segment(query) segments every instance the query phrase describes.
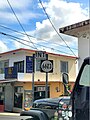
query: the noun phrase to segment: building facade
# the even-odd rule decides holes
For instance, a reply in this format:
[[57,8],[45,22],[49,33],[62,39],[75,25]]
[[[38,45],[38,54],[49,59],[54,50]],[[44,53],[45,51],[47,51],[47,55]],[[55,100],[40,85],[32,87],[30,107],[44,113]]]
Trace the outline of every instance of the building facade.
[[[18,112],[25,108],[29,108],[32,104],[33,100],[33,96],[34,96],[34,100],[42,98],[45,98],[46,77],[46,73],[40,71],[40,61],[45,58],[40,58],[32,57],[36,55],[37,51],[21,48],[22,49],[18,49],[3,53],[0,54],[0,105],[3,105],[5,111],[14,111]],[[67,94],[67,92],[65,86],[63,85],[62,78],[62,74],[63,72],[68,73],[69,77],[69,89],[72,89],[76,76],[76,67],[75,60],[76,62],[76,57],[50,53],[46,53],[44,54],[48,54],[48,60],[53,60],[53,71],[50,73],[48,73],[48,97],[52,97],[51,98],[55,97],[59,97],[60,95]],[[34,62],[34,72],[33,69],[33,60]],[[34,89],[33,91],[31,90]],[[33,93],[34,90],[34,95]]]

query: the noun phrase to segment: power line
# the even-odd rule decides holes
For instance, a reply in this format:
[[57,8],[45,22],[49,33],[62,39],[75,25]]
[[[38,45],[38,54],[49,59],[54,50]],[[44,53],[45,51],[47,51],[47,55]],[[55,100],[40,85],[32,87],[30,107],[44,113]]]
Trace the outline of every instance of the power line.
[[[0,24],[0,27],[7,29],[20,34],[24,35],[26,34],[19,31],[13,29]],[[44,40],[42,41],[48,42],[48,41],[40,38],[35,37],[31,35],[27,34],[28,36],[39,40]],[[54,44],[59,45],[63,47],[68,47],[60,44],[55,43],[57,42],[53,42]],[[72,48],[72,49],[77,50],[76,48]],[[51,41],[49,41],[49,42],[50,42]]]
[[[16,40],[17,39],[23,40],[27,42],[29,42],[29,41],[16,37],[2,32],[0,32],[0,34],[4,35],[10,38],[11,39],[15,40],[20,43],[30,47],[33,47],[31,46],[26,44],[20,41]],[[57,51],[60,52],[67,54],[69,53],[65,52],[52,48],[42,45],[40,45],[46,48],[52,49]],[[71,53],[71,55],[72,55],[72,54]]]
[[[20,21],[17,16],[12,7],[9,1],[10,0],[7,0],[8,4],[10,7],[13,13],[17,20],[23,31],[28,38],[30,40],[34,47],[36,47],[33,42],[31,41],[26,32]],[[38,48],[36,48],[36,49],[37,49]]]
[[[27,33],[25,31],[21,23],[20,22],[18,18],[16,15],[9,1],[7,0],[7,1],[18,22],[22,28],[25,34],[23,34],[28,36]],[[47,47],[43,45],[40,45],[40,46]],[[35,46],[33,42],[30,43],[33,43],[33,45]],[[52,47],[51,49],[55,50]],[[35,48],[38,49],[35,47]],[[31,40],[30,40],[31,41]],[[38,44],[39,45],[39,44]]]
[[[7,27],[3,25],[0,24],[0,27],[7,29],[20,34],[25,35],[27,35],[25,33],[18,31],[9,27]],[[27,34],[28,36],[33,37],[33,36]],[[35,38],[35,37],[34,36],[34,38]]]
[[[1,34],[10,38],[11,39],[12,39],[24,45],[34,48],[35,47],[33,47],[22,42],[16,39],[24,40],[23,41],[29,42],[29,41],[16,37],[12,35],[7,34],[3,32],[0,32],[0,34]],[[65,54],[69,54],[66,52],[64,52],[57,49],[52,48],[47,46],[41,45],[42,46],[46,48],[52,49]],[[71,55],[73,54],[68,53]],[[39,44],[39,46],[40,46],[40,45]]]
[[[0,34],[5,35],[3,36],[9,37],[9,38],[14,40],[22,44],[35,49],[35,48],[22,42],[16,39],[19,37],[16,37],[15,37],[11,35],[1,32],[0,33]],[[19,38],[19,39],[20,39],[21,38]]]
[[53,28],[55,30],[58,35],[63,41],[73,54],[74,55],[76,56],[72,49],[70,48],[66,42],[58,32],[55,27],[51,20],[50,19],[43,5],[41,0],[39,0],[40,3],[47,17]]

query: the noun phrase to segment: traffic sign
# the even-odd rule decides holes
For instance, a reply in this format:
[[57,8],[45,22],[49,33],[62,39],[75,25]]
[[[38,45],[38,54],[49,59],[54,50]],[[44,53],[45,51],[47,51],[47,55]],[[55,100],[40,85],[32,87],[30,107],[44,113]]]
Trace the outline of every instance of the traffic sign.
[[45,61],[46,57],[46,52],[44,51],[36,51],[35,56],[35,58],[40,59],[44,59]]
[[52,73],[53,71],[53,60],[41,60],[41,66],[40,64],[41,72],[44,72],[49,73],[47,72]]

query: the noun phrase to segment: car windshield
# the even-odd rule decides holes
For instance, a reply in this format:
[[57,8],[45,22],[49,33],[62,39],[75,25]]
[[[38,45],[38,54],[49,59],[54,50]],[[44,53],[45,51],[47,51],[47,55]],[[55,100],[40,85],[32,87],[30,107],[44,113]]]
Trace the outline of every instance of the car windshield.
[[80,80],[79,84],[82,85],[86,86],[90,86],[90,65],[86,65],[83,70]]

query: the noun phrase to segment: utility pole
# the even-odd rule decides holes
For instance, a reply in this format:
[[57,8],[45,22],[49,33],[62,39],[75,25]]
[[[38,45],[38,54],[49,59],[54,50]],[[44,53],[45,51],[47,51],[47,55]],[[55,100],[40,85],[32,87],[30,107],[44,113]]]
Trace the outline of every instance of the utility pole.
[[35,54],[33,54],[33,65],[32,78],[32,103],[34,100],[34,78],[35,66]]
[[[48,98],[48,72],[46,72],[46,80],[45,93],[45,98]],[[48,60],[48,54],[46,54],[46,60]]]

